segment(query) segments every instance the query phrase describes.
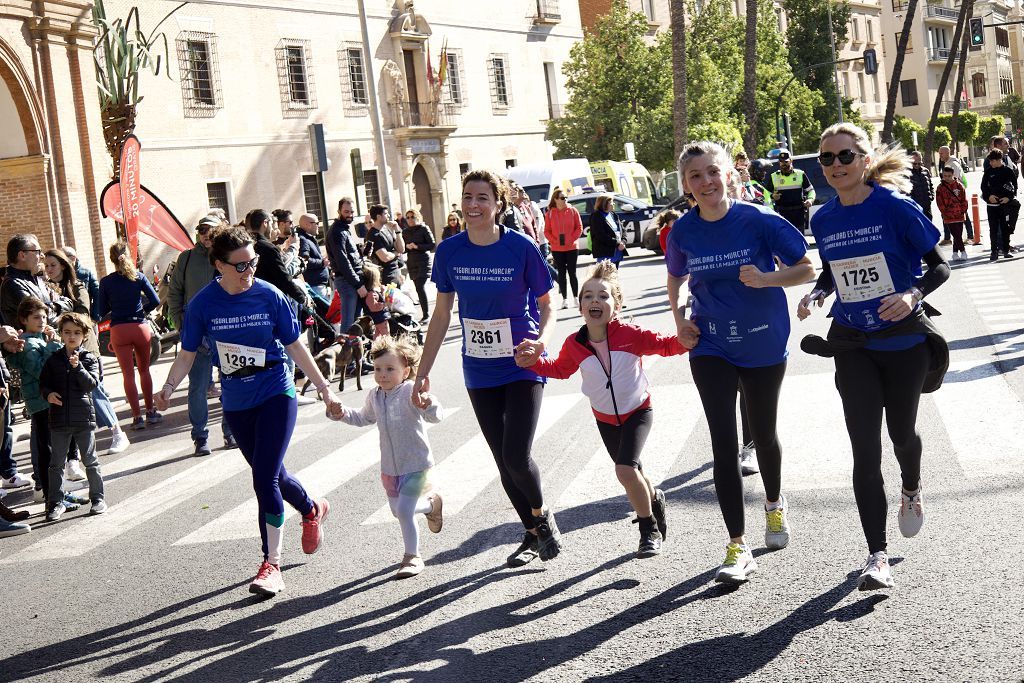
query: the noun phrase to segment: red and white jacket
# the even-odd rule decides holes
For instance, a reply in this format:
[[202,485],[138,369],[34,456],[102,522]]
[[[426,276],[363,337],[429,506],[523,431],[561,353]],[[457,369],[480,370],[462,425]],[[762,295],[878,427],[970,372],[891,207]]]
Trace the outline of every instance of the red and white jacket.
[[568,378],[580,369],[582,376],[582,391],[590,399],[593,411],[598,421],[616,425],[623,423],[636,411],[650,406],[649,380],[642,366],[642,356],[647,355],[671,356],[683,354],[688,350],[681,345],[675,335],[663,335],[613,319],[608,323],[607,338],[611,368],[605,368],[590,342],[586,325],[565,340],[557,358],[542,357],[531,369],[541,376],[560,379]]

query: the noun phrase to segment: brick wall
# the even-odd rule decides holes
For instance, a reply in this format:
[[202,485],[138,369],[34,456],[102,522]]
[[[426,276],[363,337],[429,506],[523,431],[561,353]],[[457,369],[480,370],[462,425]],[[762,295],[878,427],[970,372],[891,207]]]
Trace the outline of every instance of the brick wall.
[[[29,232],[37,234],[43,249],[51,248],[54,244],[47,190],[47,185],[42,157],[36,156],[0,160],[0,255],[3,247],[14,234]],[[6,256],[0,256],[0,262],[6,263]]]

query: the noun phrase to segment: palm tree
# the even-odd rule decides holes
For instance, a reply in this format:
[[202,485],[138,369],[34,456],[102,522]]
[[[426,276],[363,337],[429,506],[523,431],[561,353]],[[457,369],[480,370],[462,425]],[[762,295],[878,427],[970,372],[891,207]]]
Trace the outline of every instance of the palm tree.
[[[961,41],[966,23],[972,12],[974,0],[963,0],[959,13],[952,43],[955,48],[950,50],[936,93],[931,116],[929,120],[924,150],[924,159],[930,166],[933,153],[935,128],[943,99],[954,62],[961,50]],[[961,92],[957,91],[954,101],[959,102]],[[954,112],[954,121],[958,113]]]
[[906,9],[906,15],[898,42],[892,75],[890,79],[887,94],[887,103],[881,139],[885,143],[890,145],[893,141],[892,131],[895,115],[896,99],[899,89],[904,59],[911,34],[913,20],[919,0],[909,0]]
[[[113,162],[113,176],[118,177],[121,148],[126,138],[134,131],[138,105],[144,99],[139,93],[139,75],[145,69],[159,75],[163,64],[169,61],[169,47],[166,35],[156,31],[165,20],[188,3],[184,1],[161,19],[150,33],[146,34],[141,28],[138,7],[132,7],[126,18],[111,21],[107,17],[103,0],[94,0],[92,19],[99,33],[94,49],[94,57],[101,112],[101,122],[106,145]],[[162,51],[157,50],[162,42]]]
[[756,87],[757,35],[757,22],[758,0],[746,0],[746,6],[744,69],[743,108],[747,126],[744,136],[744,147],[747,153],[752,158],[756,158],[756,153],[758,134],[757,122]]
[[673,94],[673,112],[674,148],[676,159],[681,154],[688,137],[687,82],[686,27],[686,0],[670,0],[670,28],[672,36]]
[[963,37],[960,50],[956,91],[957,95],[954,99],[952,116],[950,129],[953,148],[953,154],[955,157],[959,155],[958,140],[958,120],[960,109],[961,99],[961,95],[964,91],[965,85],[965,78],[966,64],[970,39],[969,32],[965,31]]

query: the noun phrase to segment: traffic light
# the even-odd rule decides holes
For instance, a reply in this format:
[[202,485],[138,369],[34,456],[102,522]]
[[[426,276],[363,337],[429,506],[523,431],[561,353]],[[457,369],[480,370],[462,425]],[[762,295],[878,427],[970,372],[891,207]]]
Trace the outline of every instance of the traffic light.
[[873,75],[877,73],[878,69],[877,57],[875,49],[868,49],[863,52],[864,69],[865,75]]
[[969,27],[972,47],[979,47],[983,45],[985,40],[984,33],[984,27],[983,18],[969,18]]

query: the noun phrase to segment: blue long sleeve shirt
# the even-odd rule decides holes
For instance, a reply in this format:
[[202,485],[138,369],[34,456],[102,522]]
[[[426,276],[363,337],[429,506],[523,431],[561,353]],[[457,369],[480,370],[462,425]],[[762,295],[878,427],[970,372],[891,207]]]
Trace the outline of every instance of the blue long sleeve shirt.
[[131,280],[116,272],[103,277],[100,281],[96,305],[96,314],[101,318],[110,312],[112,325],[127,323],[140,323],[144,321],[147,314],[159,305],[158,295],[143,273],[139,272],[135,280]]

